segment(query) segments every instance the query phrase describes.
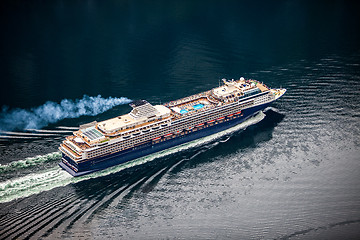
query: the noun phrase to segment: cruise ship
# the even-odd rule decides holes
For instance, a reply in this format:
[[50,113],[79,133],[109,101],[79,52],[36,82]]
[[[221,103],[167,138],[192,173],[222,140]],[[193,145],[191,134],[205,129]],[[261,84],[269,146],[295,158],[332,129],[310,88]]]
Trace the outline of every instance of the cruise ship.
[[239,124],[265,108],[284,94],[286,89],[272,89],[258,81],[241,77],[239,80],[230,80],[222,79],[223,84],[210,90],[186,97],[160,105],[153,105],[145,100],[134,101],[129,105],[133,108],[130,113],[100,122],[95,121],[81,126],[61,143],[59,148],[62,153],[62,159],[59,165],[73,176],[79,176],[87,174],[120,164],[191,141],[220,132]]

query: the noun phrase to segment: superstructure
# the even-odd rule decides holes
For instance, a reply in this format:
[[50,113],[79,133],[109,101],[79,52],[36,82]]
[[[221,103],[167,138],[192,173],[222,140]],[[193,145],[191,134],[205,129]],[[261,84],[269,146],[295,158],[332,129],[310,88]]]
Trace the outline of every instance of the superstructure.
[[62,161],[58,164],[73,176],[79,176],[110,167],[150,154],[225,130],[238,124],[265,108],[285,93],[287,89],[272,89],[255,80],[241,78],[237,80],[229,80],[223,79],[223,85],[210,90],[160,105],[152,105],[144,100],[135,101],[129,104],[133,108],[130,113],[100,122],[94,122],[80,126],[79,130],[70,135],[61,143],[59,148],[62,153]]

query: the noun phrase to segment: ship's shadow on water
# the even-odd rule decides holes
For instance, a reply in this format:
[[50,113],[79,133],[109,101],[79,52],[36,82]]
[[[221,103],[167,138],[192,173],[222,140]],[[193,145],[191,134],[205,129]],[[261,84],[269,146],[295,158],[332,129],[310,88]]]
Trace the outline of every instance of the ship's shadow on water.
[[136,166],[122,170],[119,172],[96,178],[91,179],[74,184],[74,187],[79,196],[91,199],[95,198],[98,199],[107,196],[107,200],[102,202],[106,205],[110,203],[121,195],[124,200],[132,197],[135,192],[140,191],[147,194],[153,190],[164,175],[175,175],[184,170],[190,168],[195,168],[199,165],[221,160],[226,161],[227,157],[237,152],[251,148],[255,148],[259,144],[270,140],[275,127],[284,119],[285,115],[269,109],[266,113],[266,117],[258,123],[250,126],[245,129],[223,136],[205,144],[163,157],[155,159],[152,161]]

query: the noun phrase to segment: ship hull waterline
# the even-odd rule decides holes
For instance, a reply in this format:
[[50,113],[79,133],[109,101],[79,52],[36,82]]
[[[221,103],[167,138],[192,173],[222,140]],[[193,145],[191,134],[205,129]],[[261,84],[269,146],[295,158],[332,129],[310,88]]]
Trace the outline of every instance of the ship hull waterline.
[[177,147],[183,144],[224,131],[241,123],[253,116],[270,105],[271,101],[267,103],[250,108],[242,110],[242,115],[233,119],[228,120],[187,134],[178,136],[174,138],[154,144],[150,142],[114,154],[96,158],[77,164],[78,172],[69,167],[64,161],[73,162],[70,158],[63,154],[62,155],[62,160],[59,164],[59,166],[75,177],[84,175],[103,170],[107,168],[122,164],[139,158],[171,148]]

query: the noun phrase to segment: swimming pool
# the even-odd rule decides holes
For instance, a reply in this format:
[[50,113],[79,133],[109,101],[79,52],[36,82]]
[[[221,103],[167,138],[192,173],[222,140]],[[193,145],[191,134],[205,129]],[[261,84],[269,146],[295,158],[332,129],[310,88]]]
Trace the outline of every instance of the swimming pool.
[[196,104],[198,105],[194,105],[193,108],[196,110],[198,110],[204,107],[204,105],[202,104]]
[[[191,107],[195,110],[198,110],[204,107],[204,105],[202,104],[197,104]],[[185,109],[181,109],[179,112],[181,113],[179,114],[184,114],[189,112],[189,111]],[[190,111],[192,110],[191,108]]]

